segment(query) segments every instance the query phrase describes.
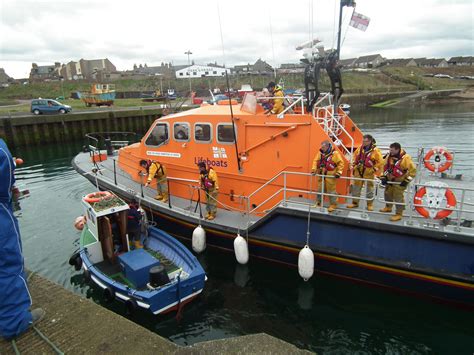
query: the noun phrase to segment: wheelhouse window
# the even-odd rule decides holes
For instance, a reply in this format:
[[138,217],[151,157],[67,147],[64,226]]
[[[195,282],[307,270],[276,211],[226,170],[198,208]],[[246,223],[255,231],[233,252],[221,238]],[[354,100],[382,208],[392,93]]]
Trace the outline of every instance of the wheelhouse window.
[[211,142],[212,138],[212,128],[210,124],[204,123],[199,123],[194,125],[194,133],[195,141],[199,142],[203,142],[207,143]]
[[234,134],[232,124],[219,124],[217,127],[217,142],[220,143],[234,143]]
[[180,122],[176,122],[178,123],[174,123],[173,128],[174,139],[177,141],[184,142],[188,142],[190,139],[190,127],[188,123]]
[[147,138],[145,142],[145,145],[150,146],[159,146],[167,142],[169,138],[168,127],[169,126],[165,123],[158,123],[153,129]]

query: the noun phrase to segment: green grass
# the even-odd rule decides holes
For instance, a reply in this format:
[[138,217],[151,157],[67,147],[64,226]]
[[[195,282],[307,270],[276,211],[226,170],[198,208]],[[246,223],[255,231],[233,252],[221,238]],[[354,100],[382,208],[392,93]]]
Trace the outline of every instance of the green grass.
[[9,99],[0,99],[0,106],[13,105],[14,105],[18,104],[17,100]]
[[[150,106],[162,104],[160,103],[144,102],[140,99],[117,99],[111,107],[114,108],[126,108],[128,107],[133,108]],[[86,107],[85,103],[81,100],[68,99],[64,100],[58,100],[64,104],[72,106],[73,111],[78,110],[86,110],[96,111],[101,109],[94,106],[92,107]],[[0,104],[0,114],[17,113],[30,113],[30,103],[26,103],[24,104],[12,107],[2,107]],[[172,106],[179,106],[180,101],[176,100],[171,102]]]

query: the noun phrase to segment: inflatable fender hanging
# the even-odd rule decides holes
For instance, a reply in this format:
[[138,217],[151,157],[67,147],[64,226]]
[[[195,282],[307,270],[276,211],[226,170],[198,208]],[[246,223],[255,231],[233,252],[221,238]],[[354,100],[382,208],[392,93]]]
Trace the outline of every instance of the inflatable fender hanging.
[[197,253],[202,253],[206,248],[206,233],[204,229],[203,229],[201,225],[198,225],[194,230],[192,236],[192,249]]
[[306,281],[312,277],[314,272],[314,254],[312,250],[310,249],[308,245],[306,245],[300,250],[298,258],[298,267],[299,275]]
[[236,238],[234,240],[234,250],[236,259],[238,263],[244,265],[248,263],[249,257],[248,243],[247,242],[239,233]]

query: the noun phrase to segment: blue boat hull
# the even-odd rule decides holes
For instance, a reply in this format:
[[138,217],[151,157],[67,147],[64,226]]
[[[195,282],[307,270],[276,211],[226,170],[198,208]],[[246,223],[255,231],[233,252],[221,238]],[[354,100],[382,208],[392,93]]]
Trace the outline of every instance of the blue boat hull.
[[93,282],[118,300],[126,303],[128,307],[137,308],[139,307],[147,310],[154,314],[163,314],[177,309],[187,303],[200,294],[203,290],[206,276],[204,271],[195,257],[186,247],[163,231],[150,226],[147,246],[151,249],[159,251],[165,255],[172,256],[176,263],[182,265],[184,262],[191,271],[188,277],[182,280],[178,278],[170,283],[158,289],[141,291],[130,288],[114,280],[103,273],[95,266],[91,262],[88,257],[87,248],[83,248],[80,252],[83,268]]
[[[474,274],[474,241],[456,241],[397,232],[364,226],[356,227],[342,222],[338,223],[312,218],[310,226],[311,233],[310,246],[315,253],[315,271],[349,280],[411,293],[457,304],[474,310],[474,282],[467,277]],[[277,212],[251,232],[249,239],[249,250],[251,257],[257,257],[297,268],[299,250],[305,245],[307,216]],[[159,219],[160,226],[178,238],[189,239],[195,226],[166,214],[154,211],[155,217]],[[236,235],[206,227],[208,246],[233,252],[233,241]]]

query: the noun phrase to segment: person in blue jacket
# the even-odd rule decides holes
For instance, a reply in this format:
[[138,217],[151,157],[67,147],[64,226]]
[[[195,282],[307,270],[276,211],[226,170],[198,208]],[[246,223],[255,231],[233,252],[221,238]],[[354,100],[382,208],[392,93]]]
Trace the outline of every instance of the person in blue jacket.
[[43,317],[45,312],[41,309],[36,309],[30,312],[31,299],[26,280],[18,222],[16,218],[13,214],[12,201],[13,194],[12,190],[15,180],[14,174],[15,162],[4,141],[0,138],[0,291],[0,335],[6,339],[12,339],[24,332],[34,323],[38,321]]

